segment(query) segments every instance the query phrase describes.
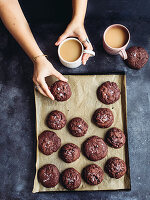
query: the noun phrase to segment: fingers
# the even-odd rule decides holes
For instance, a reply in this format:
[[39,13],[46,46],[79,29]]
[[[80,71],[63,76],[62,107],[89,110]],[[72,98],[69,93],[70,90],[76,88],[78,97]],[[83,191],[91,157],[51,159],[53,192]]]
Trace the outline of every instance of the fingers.
[[39,92],[43,95],[52,99],[53,101],[54,99],[54,98],[49,89],[47,83],[46,85],[45,79],[41,79],[43,78],[37,80],[37,82],[33,77],[33,83],[34,81],[35,85],[39,85],[37,88]]
[[43,91],[50,99],[54,100],[54,97],[51,93],[49,89],[47,83],[46,85],[45,79],[40,79],[38,82],[40,86]]
[[83,54],[82,60],[82,64],[85,65],[86,65],[86,63],[89,57],[90,57],[89,54]]
[[[41,87],[40,86],[36,88],[41,94],[47,97],[48,97],[43,91]],[[33,77],[33,81],[37,87],[39,85],[35,79]]]
[[43,91],[40,86],[38,87],[37,88],[37,89],[40,93],[46,97],[48,97]]
[[65,39],[68,37],[68,33],[64,32],[58,39],[56,43],[54,44],[57,46]]
[[[84,66],[91,55],[86,53],[84,55],[83,53],[82,62]],[[93,49],[92,45],[88,43],[89,45],[84,49],[89,50],[93,50]],[[86,43],[87,43],[87,42],[86,41]]]
[[[37,87],[38,91],[43,95],[50,98],[50,99],[54,100],[54,97],[51,93],[45,80],[45,78],[36,78],[36,80],[34,76],[33,81]],[[52,75],[56,76],[59,80],[66,82],[69,80],[66,78],[60,73],[56,70],[54,69],[51,74]]]
[[[82,62],[84,66],[91,55],[86,53],[84,55],[83,53]],[[87,48],[84,49],[89,50],[93,50],[93,48],[91,44],[92,43],[84,42],[87,43],[83,45]]]
[[[87,37],[88,39],[88,36],[86,35],[82,36],[80,36],[78,37],[80,41],[81,41],[84,46],[86,50],[93,50],[92,44],[86,41],[85,41]],[[85,65],[90,56],[90,54],[85,53],[84,55],[83,53],[82,61],[83,65]],[[84,40],[84,44],[83,42]]]
[[52,75],[56,76],[59,80],[66,82],[69,80],[66,78],[60,73],[56,70],[54,70],[52,74]]

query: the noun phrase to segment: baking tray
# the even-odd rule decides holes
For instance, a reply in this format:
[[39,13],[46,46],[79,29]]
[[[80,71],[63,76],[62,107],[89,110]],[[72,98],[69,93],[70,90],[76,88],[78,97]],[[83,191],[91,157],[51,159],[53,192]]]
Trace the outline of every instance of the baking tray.
[[[37,179],[37,172],[39,168],[46,164],[52,164],[56,165],[60,172],[67,168],[72,167],[79,171],[81,173],[83,168],[88,165],[94,163],[98,165],[104,169],[105,162],[111,157],[116,156],[122,159],[126,162],[127,167],[127,171],[125,175],[119,179],[110,178],[105,172],[103,183],[93,186],[88,185],[82,178],[81,186],[75,191],[96,190],[111,190],[130,189],[130,174],[129,165],[128,148],[127,125],[127,113],[126,90],[126,75],[66,75],[72,91],[72,96],[68,101],[64,102],[51,101],[49,98],[45,97],[35,90],[36,117],[36,126],[37,144],[38,142],[38,137],[41,132],[45,130],[51,130],[46,125],[45,120],[49,112],[53,110],[59,110],[65,114],[68,122],[75,117],[81,117],[87,122],[89,126],[88,131],[85,136],[81,137],[75,137],[71,135],[68,131],[67,126],[60,130],[53,130],[61,139],[61,145],[68,143],[73,143],[77,145],[81,148],[83,142],[89,137],[93,135],[96,135],[104,139],[106,133],[109,128],[99,128],[92,123],[91,119],[93,114],[96,109],[102,107],[110,108],[114,115],[114,122],[111,127],[115,127],[119,128],[125,132],[126,138],[126,143],[123,147],[119,149],[114,149],[108,146],[108,155],[103,159],[99,161],[94,162],[89,160],[81,153],[80,158],[72,163],[66,163],[60,159],[58,155],[59,151],[47,156],[43,154],[39,151],[37,145],[36,162],[36,171],[33,190],[33,193],[39,192],[50,191],[67,191],[60,183],[53,188],[46,188],[39,183]],[[96,93],[97,87],[106,81],[112,81],[117,83],[121,91],[121,96],[119,100],[115,103],[110,105],[106,105],[102,103],[97,99]],[[47,80],[48,85],[50,85],[57,80],[55,77],[48,77]]]

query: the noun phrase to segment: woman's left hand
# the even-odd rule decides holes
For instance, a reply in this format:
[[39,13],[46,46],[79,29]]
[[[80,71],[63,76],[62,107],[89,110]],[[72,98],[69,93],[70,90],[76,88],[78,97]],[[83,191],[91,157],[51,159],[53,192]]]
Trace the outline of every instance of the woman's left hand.
[[[92,44],[86,41],[86,40],[88,37],[83,24],[81,24],[73,20],[72,20],[67,27],[64,33],[60,36],[55,44],[57,46],[65,39],[68,37],[77,37],[83,44],[86,50],[93,50]],[[85,53],[82,58],[82,62],[84,66],[85,65],[90,56],[90,54],[87,54]]]

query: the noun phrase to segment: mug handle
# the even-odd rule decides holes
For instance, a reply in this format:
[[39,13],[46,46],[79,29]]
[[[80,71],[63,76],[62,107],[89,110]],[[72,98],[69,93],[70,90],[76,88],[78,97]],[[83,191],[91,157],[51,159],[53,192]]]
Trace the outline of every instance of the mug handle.
[[127,54],[125,49],[124,49],[119,52],[119,53],[121,57],[125,60],[127,59]]
[[83,53],[86,53],[91,55],[92,57],[95,56],[95,52],[92,50],[83,50]]

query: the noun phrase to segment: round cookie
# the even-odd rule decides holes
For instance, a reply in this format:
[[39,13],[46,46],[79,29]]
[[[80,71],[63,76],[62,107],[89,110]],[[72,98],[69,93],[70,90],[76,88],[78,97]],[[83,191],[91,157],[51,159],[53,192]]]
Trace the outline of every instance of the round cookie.
[[107,145],[105,143],[102,138],[101,138],[97,136],[92,136],[88,138],[83,144],[83,146],[84,152],[87,158],[92,161],[97,161],[102,159],[107,155],[108,149]]
[[108,105],[111,104],[115,103],[118,99],[119,101],[120,95],[120,90],[117,84],[114,82],[106,81],[108,82],[104,82],[102,85],[98,87],[97,92],[97,96],[99,100],[103,103]]
[[61,146],[60,152],[60,156],[64,162],[69,163],[76,161],[80,156],[80,148],[76,145],[72,143],[69,143],[65,144],[62,148]]
[[90,164],[92,165],[89,165],[83,169],[83,177],[86,182],[87,183],[91,185],[96,185],[100,184],[103,180],[104,176],[104,174],[103,170],[99,166],[95,164]]
[[55,110],[53,111],[48,114],[46,122],[47,122],[47,126],[52,129],[59,130],[63,128],[66,124],[67,121],[65,115],[61,112],[57,110]]
[[107,161],[105,165],[105,170],[108,175],[112,178],[114,178],[118,179],[122,177],[126,172],[126,166],[125,162],[121,159],[117,157],[113,157],[108,160]]
[[81,176],[79,172],[73,168],[69,168],[65,170],[64,170],[61,175],[61,180],[62,184],[66,189],[70,190],[74,190],[78,188],[80,186],[81,182]]
[[93,121],[95,124],[96,125],[100,128],[106,128],[110,127],[113,123],[114,121],[114,117],[112,111],[108,108],[100,108],[96,110],[93,115]]
[[61,139],[56,135],[57,134],[51,131],[44,131],[39,135],[38,140],[38,145],[39,149],[42,153],[46,155],[50,155],[54,152],[55,152],[60,148],[61,144]]
[[72,135],[77,137],[81,137],[85,135],[88,129],[88,125],[82,118],[76,117],[74,118],[69,122],[68,127],[69,131]]
[[122,147],[125,143],[126,139],[124,133],[119,129],[115,127],[110,129],[109,129],[106,134],[106,137],[105,138],[108,144],[112,147],[117,149]]
[[55,99],[55,100],[60,101],[66,101],[70,98],[72,93],[71,90],[71,89],[68,83],[63,81],[61,81],[59,80],[52,84],[50,90]]
[[147,52],[144,48],[140,47],[132,46],[134,47],[130,47],[127,51],[127,57],[126,62],[128,66],[134,69],[138,69],[137,70],[142,68],[147,62],[149,58],[149,56]]
[[51,164],[46,164],[48,165],[45,165],[38,170],[38,180],[44,187],[49,188],[55,187],[59,182],[59,180],[60,174],[58,169],[55,165]]

